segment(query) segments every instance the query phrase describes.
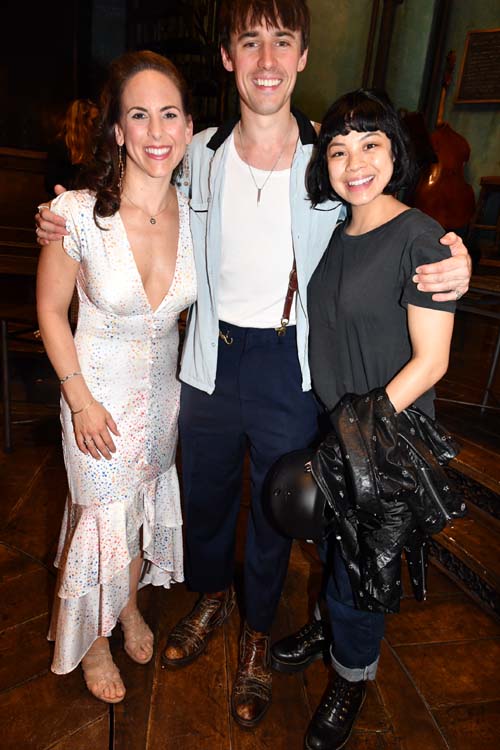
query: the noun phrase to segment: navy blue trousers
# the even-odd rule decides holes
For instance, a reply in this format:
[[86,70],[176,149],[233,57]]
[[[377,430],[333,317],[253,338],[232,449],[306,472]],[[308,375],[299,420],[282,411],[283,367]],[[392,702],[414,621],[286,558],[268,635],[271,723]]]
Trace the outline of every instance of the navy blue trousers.
[[301,374],[297,354],[295,327],[289,327],[285,336],[279,337],[273,329],[240,328],[220,322],[222,332],[229,332],[234,341],[230,347],[220,339],[215,392],[211,395],[184,384],[181,391],[180,428],[184,505],[185,555],[186,581],[192,590],[209,593],[226,589],[233,582],[235,535],[241,498],[243,462],[247,447],[250,452],[251,486],[251,504],[246,539],[244,569],[245,616],[250,627],[263,633],[270,630],[286,576],[291,542],[276,531],[267,520],[262,503],[264,481],[270,468],[279,457],[290,451],[306,447],[316,438],[318,410],[313,394],[301,390]]
[[352,589],[346,566],[333,533],[319,548],[320,556],[325,565],[325,583],[324,592],[333,636],[332,655],[336,669],[347,679],[373,679],[376,672],[376,665],[380,652],[381,643],[384,633],[384,615],[380,613],[364,611],[356,609]]

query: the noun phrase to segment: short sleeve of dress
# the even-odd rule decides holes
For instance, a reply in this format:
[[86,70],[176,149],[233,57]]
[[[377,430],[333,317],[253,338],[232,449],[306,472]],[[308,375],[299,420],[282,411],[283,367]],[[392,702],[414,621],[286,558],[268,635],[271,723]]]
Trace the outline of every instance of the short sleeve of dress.
[[416,268],[420,265],[431,263],[450,257],[450,251],[448,247],[441,244],[439,240],[445,233],[439,224],[428,217],[422,216],[422,231],[416,232],[405,248],[402,260],[402,268],[404,288],[400,303],[406,308],[409,304],[426,308],[454,312],[456,307],[456,301],[442,302],[437,302],[432,299],[432,293],[419,291],[416,284],[412,280]]
[[84,197],[83,191],[67,191],[54,199],[51,204],[51,211],[63,217],[66,223],[66,227],[70,234],[63,237],[63,247],[66,253],[75,261],[81,262],[84,256],[85,240],[85,222]]

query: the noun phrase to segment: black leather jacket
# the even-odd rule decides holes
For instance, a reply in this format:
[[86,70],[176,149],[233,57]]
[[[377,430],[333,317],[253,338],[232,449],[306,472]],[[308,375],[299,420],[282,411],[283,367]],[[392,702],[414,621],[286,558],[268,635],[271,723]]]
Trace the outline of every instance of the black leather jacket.
[[401,552],[405,549],[416,594],[425,590],[425,567],[421,548],[426,537],[439,531],[453,518],[463,516],[466,509],[462,499],[453,489],[442,466],[458,453],[458,447],[439,425],[414,406],[397,415],[384,389],[380,388],[362,396],[347,394],[330,415],[334,429],[316,451],[311,463],[312,474],[328,500],[334,529],[348,572],[358,608],[377,612],[398,612],[401,593]]

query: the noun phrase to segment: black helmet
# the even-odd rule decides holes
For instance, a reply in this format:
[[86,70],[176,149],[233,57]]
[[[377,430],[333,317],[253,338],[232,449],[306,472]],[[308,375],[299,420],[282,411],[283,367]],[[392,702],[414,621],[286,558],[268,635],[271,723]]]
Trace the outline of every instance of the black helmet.
[[319,541],[325,538],[329,530],[328,515],[329,507],[323,494],[311,473],[310,463],[315,453],[311,448],[287,453],[275,463],[269,472],[266,499],[268,513],[274,526],[284,535],[292,538]]

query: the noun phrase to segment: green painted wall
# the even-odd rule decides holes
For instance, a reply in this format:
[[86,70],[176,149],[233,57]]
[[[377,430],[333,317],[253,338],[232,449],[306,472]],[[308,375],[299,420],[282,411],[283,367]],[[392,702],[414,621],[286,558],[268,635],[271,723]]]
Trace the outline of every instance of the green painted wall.
[[403,4],[396,9],[394,29],[388,64],[386,89],[395,105],[413,111],[418,110],[423,76],[426,62],[435,4],[435,0],[404,0]]
[[452,9],[446,46],[446,51],[453,49],[457,52],[457,63],[452,83],[449,88],[445,112],[445,118],[453,128],[467,139],[471,147],[471,158],[466,167],[466,178],[478,192],[479,180],[482,175],[500,175],[500,104],[468,105],[454,104],[459,73],[463,55],[467,32],[471,30],[498,28],[500,24],[500,0],[481,0],[475,3],[468,0],[455,0]]
[[[309,0],[312,19],[311,46],[307,68],[299,77],[294,101],[313,118],[320,119],[331,102],[338,96],[361,85],[372,7],[372,0]],[[413,110],[418,107],[421,84],[426,58],[435,0],[406,0],[396,9],[395,28],[388,66],[387,89],[397,106]]]
[[339,95],[360,86],[362,77],[371,12],[372,0],[308,0],[312,18],[311,45],[308,64],[304,72],[299,75],[294,102],[313,119],[320,120],[328,107]]

